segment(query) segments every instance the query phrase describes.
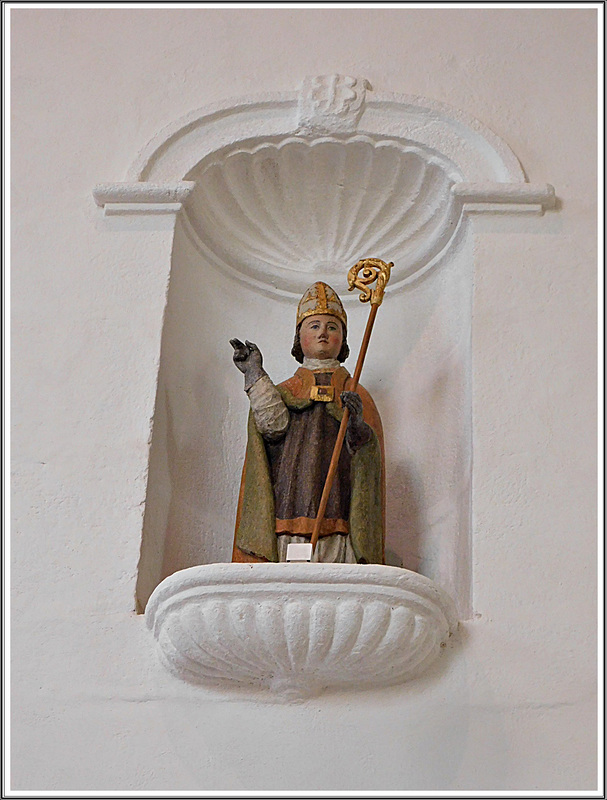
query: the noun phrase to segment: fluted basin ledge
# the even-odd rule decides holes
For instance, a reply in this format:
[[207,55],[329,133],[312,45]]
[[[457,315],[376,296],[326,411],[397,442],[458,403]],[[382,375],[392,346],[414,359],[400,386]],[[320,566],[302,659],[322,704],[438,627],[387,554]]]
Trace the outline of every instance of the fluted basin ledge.
[[271,692],[279,699],[303,698],[318,694],[327,687],[350,688],[393,685],[420,675],[440,653],[441,647],[458,626],[455,605],[447,594],[426,577],[401,568],[379,565],[289,563],[237,564],[219,563],[194,567],[174,573],[157,586],[148,603],[144,619],[158,643],[163,662],[172,674],[188,682],[226,688],[251,686]]

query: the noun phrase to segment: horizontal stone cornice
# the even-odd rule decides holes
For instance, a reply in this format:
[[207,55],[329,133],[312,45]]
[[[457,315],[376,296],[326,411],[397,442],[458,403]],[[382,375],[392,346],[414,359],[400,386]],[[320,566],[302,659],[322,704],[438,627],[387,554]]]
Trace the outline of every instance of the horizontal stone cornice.
[[93,191],[93,196],[96,204],[104,209],[106,215],[177,213],[185,205],[196,184],[192,181],[180,181],[171,183],[162,184],[145,182],[120,182],[97,185]]
[[462,202],[467,210],[472,210],[478,212],[508,212],[525,210],[542,213],[543,211],[555,208],[556,204],[556,197],[554,187],[548,184],[510,183],[493,182],[481,183],[459,182],[451,187],[451,193]]

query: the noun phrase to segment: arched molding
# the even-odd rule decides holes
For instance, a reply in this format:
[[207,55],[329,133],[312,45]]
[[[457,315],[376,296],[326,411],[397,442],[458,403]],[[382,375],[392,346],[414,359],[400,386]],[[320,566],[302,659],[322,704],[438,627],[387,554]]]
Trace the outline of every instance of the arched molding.
[[[332,106],[318,107],[314,126],[310,124],[309,104],[305,106],[306,88],[310,79],[306,79],[299,92],[264,94],[251,98],[233,98],[195,110],[161,130],[142,150],[132,164],[125,178],[128,183],[140,182],[169,183],[181,180],[207,155],[239,141],[298,135],[308,136],[355,131],[373,137],[393,137],[441,154],[455,165],[466,182],[527,183],[524,171],[516,155],[504,141],[477,119],[444,103],[413,95],[374,92],[370,100],[366,94],[355,126],[338,125]],[[314,80],[348,80],[363,83],[364,79],[350,79],[345,76],[322,76]]]
[[348,264],[370,254],[395,262],[390,292],[394,292],[432,267],[448,248],[465,213],[541,213],[554,205],[554,191],[550,185],[529,185],[519,161],[508,145],[479,121],[447,105],[416,96],[371,93],[367,79],[333,75],[305,79],[300,91],[227,101],[192,112],[160,132],[136,158],[123,183],[100,185],[94,191],[96,201],[109,216],[149,215],[185,211],[187,231],[206,262],[260,292],[286,297],[298,296],[318,274],[329,280]]

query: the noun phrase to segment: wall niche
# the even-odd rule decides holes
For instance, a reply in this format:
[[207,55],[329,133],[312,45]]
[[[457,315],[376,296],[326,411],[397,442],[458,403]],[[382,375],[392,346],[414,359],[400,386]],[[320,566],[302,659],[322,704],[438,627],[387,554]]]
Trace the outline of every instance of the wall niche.
[[[553,187],[529,185],[512,150],[481,124],[444,105],[416,97],[376,94],[365,79],[342,76],[307,78],[298,92],[269,95],[197,111],[160,133],[139,156],[124,183],[97,187],[95,197],[108,215],[175,214],[175,224],[149,465],[148,485],[136,595],[138,610],[143,611],[160,582],[183,571],[188,591],[202,583],[189,568],[230,561],[248,409],[241,376],[232,365],[231,337],[253,340],[263,350],[265,368],[276,383],[289,377],[297,366],[290,354],[297,303],[306,287],[318,279],[328,282],[340,295],[348,314],[351,355],[345,366],[353,371],[368,311],[347,289],[346,272],[359,258],[372,257],[394,262],[391,280],[375,326],[361,381],[375,398],[385,427],[387,478],[386,564],[419,573],[442,591],[444,618],[431,651],[460,619],[472,614],[471,543],[472,421],[471,394],[471,314],[475,213],[540,213],[554,204]],[[175,671],[184,675],[193,668],[188,659]]]

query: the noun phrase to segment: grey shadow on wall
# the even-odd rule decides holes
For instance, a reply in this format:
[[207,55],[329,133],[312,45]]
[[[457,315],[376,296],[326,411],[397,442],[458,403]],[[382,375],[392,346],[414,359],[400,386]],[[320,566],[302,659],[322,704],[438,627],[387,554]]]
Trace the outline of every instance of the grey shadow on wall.
[[153,590],[163,579],[177,571],[198,564],[205,563],[205,529],[209,524],[204,516],[205,498],[210,491],[210,475],[203,470],[205,446],[200,434],[194,433],[180,441],[177,432],[177,424],[168,386],[162,381],[159,386],[155,410],[146,501],[136,595],[138,612],[142,613]]
[[[223,535],[213,522],[216,515],[228,514],[228,509],[217,505],[213,493],[213,482],[224,477],[207,468],[207,459],[204,455],[209,445],[203,424],[195,425],[181,441],[176,433],[176,425],[168,388],[164,387],[164,396],[166,423],[166,452],[170,487],[170,499],[164,535],[165,542],[161,575],[162,579],[180,570],[219,559],[209,557],[217,548],[216,538]],[[231,540],[224,549],[226,554],[231,553]]]
[[386,511],[386,565],[395,566],[418,572],[422,560],[421,555],[423,524],[421,510],[422,490],[422,482],[412,463],[406,462],[387,462]]
[[136,591],[136,613],[143,613],[152,592],[166,575],[164,565],[167,558],[167,544],[170,540],[169,524],[172,514],[175,479],[174,459],[177,449],[177,444],[174,432],[174,420],[167,388],[160,379],[158,387],[154,412],[148,471],[148,478]]
[[169,474],[170,500],[168,506],[168,512],[164,534],[164,545],[160,579],[162,580],[175,571],[170,565],[179,559],[174,551],[176,543],[175,537],[171,535],[171,522],[175,516],[175,487],[178,481],[180,456],[178,443],[175,433],[175,424],[168,387],[164,386],[164,400],[166,427],[165,437],[166,441],[167,468]]

